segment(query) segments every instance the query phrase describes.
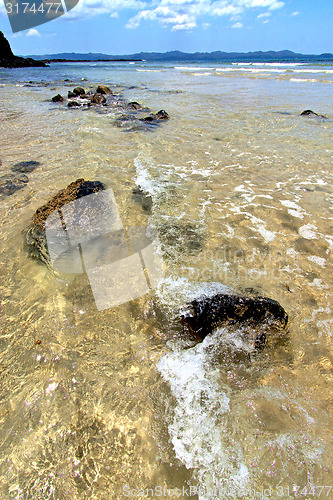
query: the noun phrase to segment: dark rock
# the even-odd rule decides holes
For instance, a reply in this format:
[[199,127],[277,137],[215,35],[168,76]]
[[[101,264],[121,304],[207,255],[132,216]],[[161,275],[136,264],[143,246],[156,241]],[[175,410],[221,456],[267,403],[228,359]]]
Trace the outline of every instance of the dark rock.
[[46,67],[47,65],[42,61],[36,61],[31,58],[24,58],[15,56],[12,51],[9,42],[0,30],[0,67],[10,68],[29,67]]
[[73,100],[68,102],[68,107],[81,107],[81,104],[78,102]]
[[156,123],[156,122],[161,120],[165,120],[169,119],[169,117],[168,113],[164,110],[161,110],[156,113],[152,113],[148,116],[141,120],[147,123]]
[[68,98],[75,98],[76,96],[77,95],[73,93],[75,92],[69,91],[68,92]]
[[29,173],[35,170],[40,164],[40,162],[36,161],[23,161],[14,165],[11,170],[15,172],[28,173]]
[[[234,295],[222,294],[217,294],[211,297],[202,297],[193,301],[186,307],[182,313],[182,322],[189,327],[189,329],[203,339],[215,328],[219,327],[223,324],[251,322],[256,323],[262,323],[266,322],[276,326],[285,327],[288,321],[288,317],[284,309],[277,301],[264,297],[242,297]],[[256,339],[258,346],[265,338]]]
[[61,209],[65,205],[75,200],[102,190],[106,189],[104,185],[98,181],[86,181],[83,179],[78,179],[64,189],[58,192],[48,203],[37,209],[33,217],[31,226],[28,229],[25,234],[25,238],[28,251],[31,257],[35,258],[49,265],[49,255],[47,245],[45,230],[45,223],[48,217],[54,212]]
[[0,32],[0,55],[1,59],[12,59],[15,57],[11,49],[10,45],[8,41],[4,36],[2,32]]
[[112,94],[112,92],[110,88],[104,85],[99,85],[97,88],[96,92],[100,94]]
[[0,177],[0,194],[3,194],[9,196],[16,192],[16,191],[21,189],[28,183],[29,179],[25,174],[21,173],[10,173]]
[[128,108],[138,110],[138,109],[142,109],[142,106],[138,103],[134,101],[127,104],[127,106]]
[[73,90],[74,97],[75,96],[80,96],[85,95],[85,89],[82,87],[75,87]]
[[154,117],[152,116],[148,116],[144,118],[141,120],[148,123],[154,122]]
[[163,120],[169,119],[169,117],[168,113],[164,110],[162,110],[158,111],[155,115],[153,115],[156,119]]
[[90,100],[92,104],[102,104],[106,103],[106,99],[105,96],[99,93],[97,93],[93,95]]
[[59,94],[55,95],[57,96],[52,97],[52,101],[55,102],[60,102],[64,101],[64,98]]
[[317,117],[327,119],[327,117],[323,115],[318,114],[314,112],[311,110],[307,110],[303,111],[300,115],[301,116],[310,116],[315,117],[313,116]]

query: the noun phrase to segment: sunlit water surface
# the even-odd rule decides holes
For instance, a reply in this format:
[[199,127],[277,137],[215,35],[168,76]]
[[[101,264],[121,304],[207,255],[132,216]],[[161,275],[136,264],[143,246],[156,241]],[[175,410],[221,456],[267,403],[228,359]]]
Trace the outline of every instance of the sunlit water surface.
[[[1,198],[1,307],[0,492],[3,499],[89,499],[104,500],[159,495],[209,499],[292,498],[306,486],[304,498],[313,498],[309,485],[328,486],[332,483],[332,212],[333,68],[329,65],[218,65],[151,64],[143,63],[54,64],[48,69],[0,70],[1,175],[7,174],[15,163],[30,159],[41,163],[22,190]],[[23,235],[35,210],[68,184],[80,177],[104,182],[114,192],[124,226],[147,225],[161,231],[165,276],[155,291],[112,309],[97,311],[86,275],[58,275],[27,255]],[[223,284],[239,293],[251,291],[278,300],[289,314],[289,327],[277,338],[272,334],[266,348],[256,353],[244,339],[242,328],[221,328],[190,349],[185,333],[173,326],[180,307],[193,297],[223,289]],[[109,85],[127,99],[137,101],[155,112],[165,108],[171,119],[152,131],[129,131],[113,124],[120,111],[71,109],[49,101],[58,92],[64,95],[77,84],[95,88],[99,82]],[[138,184],[153,200],[151,213],[144,211],[131,192]],[[328,120],[298,116],[306,108],[328,116]],[[328,487],[322,494],[331,499]]]

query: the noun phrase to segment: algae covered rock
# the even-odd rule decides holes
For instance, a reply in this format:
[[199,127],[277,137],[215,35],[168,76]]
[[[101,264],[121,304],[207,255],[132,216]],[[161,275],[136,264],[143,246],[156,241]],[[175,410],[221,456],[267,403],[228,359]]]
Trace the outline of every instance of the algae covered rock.
[[50,259],[47,244],[45,226],[46,221],[50,215],[56,211],[60,212],[63,206],[73,201],[83,197],[97,192],[106,189],[103,183],[99,181],[86,181],[83,179],[77,179],[55,195],[51,200],[36,210],[30,226],[25,233],[25,240],[29,255],[43,262],[48,265],[50,264]]

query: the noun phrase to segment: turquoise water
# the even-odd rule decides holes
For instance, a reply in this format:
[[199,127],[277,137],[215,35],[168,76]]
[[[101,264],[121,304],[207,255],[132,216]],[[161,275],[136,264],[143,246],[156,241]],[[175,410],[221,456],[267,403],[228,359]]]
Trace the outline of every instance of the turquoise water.
[[[141,63],[56,63],[47,68],[0,70],[1,175],[7,175],[14,164],[28,159],[40,162],[23,188],[8,196],[0,195],[1,227],[1,377],[0,424],[1,428],[0,485],[1,498],[66,499],[113,499],[144,496],[150,487],[157,498],[160,487],[170,489],[163,497],[187,498],[184,489],[192,487],[193,499],[259,498],[263,487],[267,498],[296,498],[305,486],[303,498],[314,498],[312,487],[326,486],[321,495],[330,499],[332,479],[332,210],[333,66],[328,64],[157,64]],[[55,193],[79,177],[102,181],[113,190],[124,227],[146,225],[162,234],[161,249],[165,275],[158,287],[140,298],[114,308],[98,311],[86,275],[53,274],[47,267],[29,258],[23,243],[23,233],[36,209],[48,201]],[[225,288],[241,293],[250,289],[279,301],[289,314],[289,327],[280,336],[272,335],[266,349],[254,352],[250,332],[244,328],[220,328],[195,347],[188,348],[187,336],[173,325],[181,306],[193,297]],[[111,87],[120,97],[143,104],[153,112],[165,109],[171,118],[152,130],[115,126],[123,111],[118,108],[74,109],[49,101],[58,92],[64,95],[77,84],[91,89],[101,82]],[[139,185],[153,201],[151,212],[144,211],[131,192]],[[328,117],[299,117],[306,108]]]

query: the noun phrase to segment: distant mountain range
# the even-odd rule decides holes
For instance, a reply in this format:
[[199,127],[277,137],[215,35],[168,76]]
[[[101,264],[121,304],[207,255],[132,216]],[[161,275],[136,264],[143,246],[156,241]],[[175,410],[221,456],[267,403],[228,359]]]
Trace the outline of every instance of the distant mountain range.
[[109,60],[140,60],[165,62],[170,61],[198,62],[203,61],[238,61],[242,62],[249,61],[253,62],[260,61],[291,61],[314,60],[318,61],[333,60],[333,53],[326,53],[318,55],[308,55],[294,52],[287,50],[281,51],[268,51],[264,52],[260,51],[243,53],[239,52],[221,52],[223,51],[206,52],[186,53],[179,51],[171,51],[163,53],[155,52],[143,52],[127,55],[110,55],[102,53],[76,53],[74,52],[42,55],[34,55],[28,56],[38,60],[53,60],[86,61]]

